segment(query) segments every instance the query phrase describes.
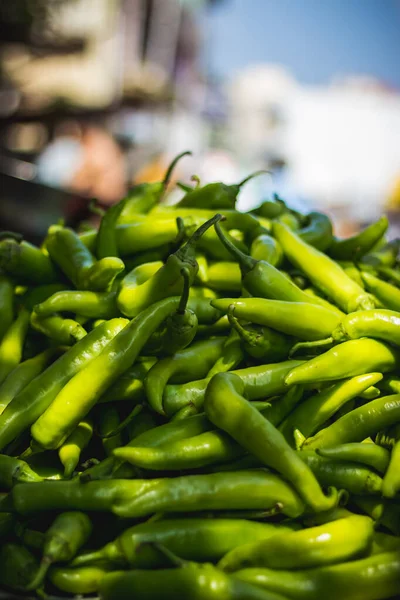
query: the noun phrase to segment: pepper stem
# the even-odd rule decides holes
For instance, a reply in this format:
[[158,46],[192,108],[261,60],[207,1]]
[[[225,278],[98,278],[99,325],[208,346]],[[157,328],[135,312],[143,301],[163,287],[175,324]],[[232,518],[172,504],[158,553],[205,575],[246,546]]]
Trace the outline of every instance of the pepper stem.
[[289,353],[289,358],[293,356],[298,350],[317,347],[328,345],[333,343],[335,338],[331,337],[327,338],[322,340],[313,341],[309,342],[300,342],[295,344],[291,349]]
[[186,243],[178,252],[182,252],[185,256],[189,251],[194,248],[199,240],[210,227],[217,224],[219,220],[224,220],[224,217],[220,214],[216,214],[216,215],[201,225],[192,235]]
[[40,564],[37,572],[33,579],[24,589],[28,591],[38,589],[42,584],[51,565],[51,561],[44,556]]
[[250,332],[243,327],[239,321],[234,315],[235,305],[231,304],[228,309],[228,313],[227,314],[229,322],[233,329],[236,330],[240,337],[247,343],[251,345],[255,345],[255,336]]
[[187,566],[191,562],[181,558],[174,553],[163,545],[157,542],[145,542],[139,545],[138,552],[140,552],[140,547],[149,546],[160,554],[162,558],[166,559],[171,567],[178,567],[176,568]]
[[194,173],[191,177],[191,181],[195,182],[196,184],[194,188],[192,189],[196,189],[201,185],[201,181],[199,176],[195,174]]
[[263,170],[259,170],[251,174],[245,178],[240,182],[237,184],[236,184],[239,188],[250,180],[262,174],[267,174],[271,175],[273,174],[269,171],[264,169]]
[[192,151],[184,151],[176,156],[172,161],[166,171],[164,178],[162,182],[163,188],[164,190],[168,187],[172,173],[176,165],[182,157],[188,155],[192,155]]
[[179,304],[176,313],[179,315],[184,315],[186,310],[189,297],[190,287],[190,274],[188,268],[185,267],[181,269],[181,274],[183,278],[183,289]]
[[243,276],[253,269],[256,265],[258,261],[244,253],[232,243],[223,231],[218,221],[214,226],[217,234],[220,240],[224,246],[236,259],[239,263],[241,271]]

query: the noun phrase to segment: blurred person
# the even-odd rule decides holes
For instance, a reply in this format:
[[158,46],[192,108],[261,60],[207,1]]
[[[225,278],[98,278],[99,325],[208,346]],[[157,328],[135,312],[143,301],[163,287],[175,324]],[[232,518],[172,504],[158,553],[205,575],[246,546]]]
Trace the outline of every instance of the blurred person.
[[61,125],[56,134],[55,140],[48,145],[39,157],[38,162],[38,177],[42,182],[52,186],[65,188],[87,197],[96,199],[101,203],[107,205],[115,203],[125,195],[127,190],[124,158],[121,149],[109,133],[98,126],[68,122]]

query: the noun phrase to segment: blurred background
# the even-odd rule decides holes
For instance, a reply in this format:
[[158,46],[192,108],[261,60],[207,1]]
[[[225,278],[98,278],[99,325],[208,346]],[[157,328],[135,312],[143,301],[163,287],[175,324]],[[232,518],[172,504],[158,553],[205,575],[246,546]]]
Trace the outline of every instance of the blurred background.
[[175,175],[185,181],[195,172],[203,182],[222,180],[229,184],[262,167],[271,171],[271,176],[259,177],[241,191],[239,209],[248,210],[276,192],[295,208],[323,210],[333,216],[339,235],[350,234],[385,211],[391,214],[392,232],[399,228],[400,198],[400,0],[174,0],[14,0],[0,3],[0,227],[22,230],[31,240],[41,239],[49,225],[63,216],[72,226],[87,215],[88,200],[94,198],[106,206],[120,199],[135,182],[161,180],[167,165],[174,155],[189,148],[194,155],[181,161]]

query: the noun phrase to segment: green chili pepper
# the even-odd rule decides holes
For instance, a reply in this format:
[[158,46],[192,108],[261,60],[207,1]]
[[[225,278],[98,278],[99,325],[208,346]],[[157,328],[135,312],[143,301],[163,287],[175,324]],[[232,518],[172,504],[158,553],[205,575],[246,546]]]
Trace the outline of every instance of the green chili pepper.
[[361,274],[367,288],[387,307],[395,311],[400,311],[400,290],[391,284],[381,280],[369,273],[362,271]]
[[[384,476],[382,491],[383,496],[387,498],[394,498],[397,493],[400,489],[400,476],[399,471],[400,449],[400,429],[399,425],[395,425],[392,433],[393,437],[393,445],[390,456],[390,461],[386,472]],[[381,450],[385,450],[383,447]]]
[[374,530],[372,518],[365,516],[356,515],[336,520],[330,523],[313,527],[300,531],[277,533],[266,540],[251,541],[232,550],[219,562],[218,567],[227,572],[237,571],[246,567],[257,566],[268,567],[274,569],[302,569],[343,562],[364,554],[371,548]]
[[55,587],[64,592],[75,595],[90,594],[98,591],[102,579],[111,569],[106,565],[100,566],[87,566],[78,568],[60,567],[52,567],[49,571],[48,578]]
[[190,151],[185,151],[176,156],[171,162],[166,172],[162,182],[146,183],[139,184],[130,189],[126,198],[122,213],[122,217],[129,217],[129,215],[145,214],[149,212],[153,207],[159,203],[168,186],[174,169],[179,160],[183,157],[192,154]]
[[181,440],[165,445],[160,445],[154,448],[148,447],[133,446],[115,449],[113,454],[118,458],[144,469],[162,471],[171,471],[189,469],[195,469],[213,464],[230,462],[243,454],[242,448],[223,432],[215,431],[210,431],[188,439]]
[[157,600],[162,597],[166,600],[180,598],[184,600],[208,600],[217,595],[227,600],[285,600],[282,595],[269,592],[229,576],[223,573],[210,564],[190,564],[173,569],[158,570],[156,578],[152,572],[147,570],[119,571],[105,575],[100,584],[100,596],[102,600],[129,600],[133,597],[139,597],[144,600]]
[[382,498],[374,496],[355,496],[353,495],[351,499],[352,503],[354,504],[364,512],[373,518],[377,526],[380,525],[384,527],[395,535],[400,537],[400,513],[398,505],[392,504],[386,500],[382,500]]
[[312,304],[321,304],[318,297],[312,297],[306,294],[299,288],[287,277],[280,271],[265,261],[258,261],[251,257],[243,253],[233,245],[227,239],[218,223],[216,222],[215,229],[222,243],[238,262],[242,273],[242,285],[251,294],[260,298],[269,298],[293,302],[304,302]]
[[119,294],[121,298],[133,296],[136,292],[138,287],[144,283],[154,275],[158,270],[162,268],[164,263],[161,261],[153,261],[155,262],[150,262],[139,265],[130,271],[121,281],[119,289]]
[[327,256],[305,242],[295,233],[280,223],[273,223],[273,234],[280,243],[285,254],[292,264],[303,271],[314,285],[324,293],[346,313],[356,310],[374,308],[374,304],[367,293],[343,272],[340,266]]
[[227,185],[220,182],[211,183],[191,190],[181,199],[177,206],[178,210],[182,207],[191,207],[197,209],[203,209],[201,208],[216,210],[228,208],[233,209],[236,203],[237,197],[242,186],[251,179],[257,176],[269,172],[264,170],[260,170],[248,176],[239,183],[232,185]]
[[254,568],[244,569],[235,573],[235,577],[274,593],[279,593],[294,600],[335,600],[342,598],[348,600],[383,600],[397,595],[399,587],[400,559],[398,552],[388,552],[353,561],[319,568],[300,571],[286,571],[261,568]]
[[207,285],[212,289],[220,291],[227,291],[240,292],[242,284],[241,283],[240,267],[236,263],[225,261],[225,262],[222,261],[209,265],[207,272]]
[[145,399],[144,385],[144,381],[147,374],[150,370],[157,362],[156,358],[152,357],[136,363],[130,368],[113,384],[106,391],[99,399],[99,403],[107,403],[126,400],[130,401],[131,405],[137,404]]
[[360,375],[347,380],[341,381],[329,387],[310,397],[297,406],[279,427],[279,429],[292,446],[294,443],[294,433],[297,428],[305,437],[309,437],[317,431],[344,405],[353,398],[357,397],[359,394],[370,386],[382,379],[381,373],[369,373],[371,374]]
[[322,213],[316,212],[312,212],[307,215],[307,221],[305,226],[298,231],[299,236],[303,241],[319,250],[324,251],[331,247],[332,241],[334,245],[333,237],[332,224],[328,216]]
[[2,454],[0,456],[0,484],[2,488],[11,489],[15,483],[22,482],[35,482],[42,481],[42,478],[34,472],[26,462],[13,457]]
[[45,284],[52,283],[60,279],[60,275],[50,258],[43,253],[40,249],[26,241],[18,242],[13,239],[0,240],[0,270],[4,271],[10,275],[21,284],[33,283],[36,284]]
[[92,422],[88,419],[81,421],[59,449],[58,454],[61,462],[64,468],[64,477],[67,478],[71,477],[80,459],[81,453],[88,444],[92,436],[93,430]]
[[276,222],[282,223],[292,231],[299,231],[301,227],[301,223],[299,217],[298,219],[298,214],[294,214],[292,211],[288,211],[283,213],[283,214],[276,218]]
[[108,257],[118,257],[117,233],[116,228],[119,219],[128,201],[127,199],[124,199],[119,202],[109,207],[102,217],[100,223],[96,238],[96,257],[100,259]]
[[291,335],[304,340],[319,340],[327,337],[340,322],[340,316],[335,312],[318,305],[302,302],[292,302],[260,298],[224,298],[211,301],[212,306],[226,313],[232,305],[236,315],[240,319],[244,319],[265,326],[270,327],[288,335]]
[[252,211],[254,214],[259,215],[267,219],[272,219],[278,217],[282,214],[287,211],[287,208],[285,202],[279,198],[277,194],[274,194],[272,200],[263,201],[261,205]]
[[[64,291],[68,289],[66,285],[62,283],[52,283],[54,284],[49,284],[30,287],[22,297],[22,302],[25,307],[29,310],[33,310],[35,306],[39,304],[44,302],[53,295],[59,292]],[[53,309],[51,312],[55,312]]]
[[103,407],[106,409],[101,411],[99,421],[98,431],[100,438],[101,436],[103,446],[106,456],[110,456],[115,448],[117,448],[123,445],[121,433],[113,434],[113,432],[119,428],[121,421],[119,414],[115,407],[111,405],[111,406]]
[[13,543],[6,543],[1,546],[0,551],[0,585],[4,586],[13,590],[26,590],[29,583],[36,575],[38,568],[38,562],[28,549],[21,545]]
[[56,342],[63,345],[70,346],[84,337],[87,333],[85,329],[76,321],[71,319],[67,319],[55,314],[44,317],[40,317],[34,310],[31,314],[30,323],[33,328]]
[[51,228],[46,239],[46,246],[50,256],[75,286],[78,289],[100,291],[107,289],[113,282],[118,274],[125,269],[124,264],[119,258],[113,257],[107,257],[97,261],[76,233],[70,229],[56,226]]
[[126,319],[114,319],[99,326],[78,342],[52,364],[40,375],[34,379],[18,393],[0,416],[0,450],[9,443],[36,421],[51,403],[64,386],[77,372],[98,355],[114,336],[125,327],[128,322]]
[[77,425],[81,421],[111,384],[134,363],[141,350],[150,336],[177,306],[179,300],[175,297],[171,297],[152,304],[135,319],[130,322],[110,343],[107,348],[68,381],[51,404],[32,426],[31,433],[34,440],[43,448],[52,449],[58,448]]
[[389,465],[390,457],[390,453],[385,449],[373,443],[348,443],[346,444],[342,444],[332,447],[318,449],[317,453],[324,457],[340,461],[345,461],[358,462],[372,467],[379,473],[384,475]]
[[[76,481],[64,481],[21,484],[14,487],[8,495],[0,500],[0,512],[16,512],[22,515],[52,510],[110,511],[122,518],[141,517],[155,513],[194,512],[205,510],[258,509],[269,510],[278,507],[282,514],[295,518],[304,512],[304,504],[292,487],[278,476],[262,470],[255,470],[182,476],[173,478],[151,479],[92,481],[83,484]],[[326,499],[332,506],[332,499]]]
[[389,267],[378,267],[377,269],[378,273],[384,277],[384,278],[389,280],[389,282],[398,287],[399,287],[400,283],[400,272],[397,270],[393,268]]
[[45,534],[42,558],[39,569],[35,577],[25,589],[35,590],[41,586],[46,576],[48,570],[53,563],[70,561],[76,554],[82,545],[86,543],[92,532],[92,524],[88,516],[85,513],[72,511],[59,514]]
[[212,561],[217,561],[238,545],[257,540],[265,540],[277,534],[293,531],[294,525],[252,522],[242,519],[229,519],[172,518],[164,520],[142,523],[127,529],[113,541],[96,551],[83,553],[75,558],[72,565],[77,566],[102,562],[112,563],[135,568],[151,568],[163,566],[159,553],[155,552],[148,543],[152,542],[160,543],[182,559],[201,562]]
[[264,416],[276,427],[280,426],[288,416],[303,399],[304,391],[303,386],[293,386],[281,397],[277,399],[267,408],[263,412]]
[[173,356],[164,359],[157,362],[149,371],[144,380],[144,385],[148,402],[152,409],[161,414],[164,414],[162,399],[165,387],[171,380],[181,383],[206,376],[210,368],[218,358],[225,342],[226,338],[218,338],[197,342],[185,349],[178,352]]
[[197,242],[208,228],[221,218],[221,215],[216,215],[198,229],[184,246],[168,257],[166,264],[161,267],[152,277],[142,284],[136,287],[135,294],[128,293],[122,288],[118,296],[118,304],[120,311],[129,316],[136,316],[140,312],[146,308],[152,303],[172,295],[182,293],[183,283],[181,272],[182,268],[188,268],[190,276],[190,283],[193,283],[195,277],[198,269],[195,257],[195,247]]
[[335,341],[343,341],[347,339],[355,339],[363,337],[368,337],[380,339],[399,346],[400,344],[400,314],[394,311],[381,309],[366,311],[358,311],[346,316],[332,334]]
[[266,465],[276,470],[290,481],[304,501],[316,511],[327,510],[337,503],[338,495],[335,489],[330,489],[329,496],[325,496],[311,471],[304,464],[296,452],[292,450],[281,433],[250,404],[243,396],[245,385],[238,376],[232,373],[216,374],[208,385],[205,396],[205,412],[209,419],[218,427],[224,430],[242,446]]
[[298,454],[300,459],[309,467],[321,486],[333,486],[342,488],[352,494],[364,494],[379,495],[382,490],[382,478],[373,470],[362,464],[356,462],[338,461],[323,457],[312,450],[302,450]]
[[367,265],[371,267],[376,268],[392,267],[395,265],[396,261],[400,248],[400,239],[394,239],[386,244],[382,247],[376,250],[374,248],[371,253],[363,255],[360,261],[362,266]]
[[9,328],[13,322],[14,318],[14,287],[10,279],[0,274],[0,312],[1,316],[0,329],[0,342],[6,332]]
[[389,226],[389,222],[386,216],[382,216],[381,218],[364,229],[359,233],[351,237],[341,240],[334,239],[329,249],[329,253],[333,258],[341,260],[356,260],[369,252],[385,234]]
[[181,298],[178,306],[175,312],[168,316],[164,323],[161,326],[151,337],[146,344],[143,350],[144,354],[156,355],[172,355],[188,346],[193,340],[197,332],[198,320],[196,314],[188,308],[189,295],[191,274],[188,268],[185,267],[180,271],[184,282]]
[[0,385],[7,377],[18,365],[22,359],[23,347],[28,329],[30,316],[29,312],[25,309],[21,308],[15,321],[10,326],[4,335],[0,343]]
[[[284,362],[267,365],[262,365],[231,371],[241,378],[245,386],[245,395],[250,400],[257,400],[277,395],[284,392],[286,388],[284,382],[286,376],[295,365],[301,365],[303,361],[282,361]],[[182,408],[188,405],[193,405],[199,410],[201,410],[204,402],[204,397],[206,388],[210,380],[209,376],[205,379],[190,382],[186,384],[176,385],[167,385],[163,397],[163,406],[166,414],[170,416],[174,414]]]
[[400,549],[400,539],[392,535],[381,532],[374,531],[373,540],[373,546],[372,544],[371,554],[378,554],[386,552],[399,551]]
[[234,315],[235,307],[233,304],[228,310],[228,318],[232,328],[236,330],[239,335],[246,353],[253,358],[267,362],[279,362],[288,358],[290,350],[293,345],[293,340],[267,327],[248,325],[243,326]]
[[400,355],[399,351],[380,341],[367,338],[356,340],[350,340],[339,345],[293,369],[285,379],[286,386],[300,383],[311,383],[336,380],[372,372],[386,372],[394,370],[400,363]]
[[78,313],[84,317],[109,319],[118,316],[119,312],[116,305],[116,292],[106,292],[76,291],[66,290],[57,292],[52,295],[41,303],[35,305],[34,310],[37,315],[41,317],[48,316],[56,312],[69,312]]
[[10,403],[16,395],[20,393],[29,383],[43,371],[53,357],[55,353],[54,349],[49,349],[21,363],[9,374],[0,387],[0,415]]
[[278,242],[268,234],[264,233],[256,237],[252,242],[250,250],[250,254],[252,258],[259,261],[261,260],[265,261],[275,267],[279,267],[283,259],[283,252]]
[[[135,446],[157,447],[162,444],[174,443],[176,441],[196,436],[212,429],[212,426],[204,414],[199,414],[182,420],[161,425],[143,433],[130,441],[126,447]],[[97,465],[81,474],[80,479],[83,482],[99,479],[106,479],[111,477],[116,470],[122,463],[114,457],[109,457]]]
[[305,441],[304,448],[325,448],[348,442],[358,442],[367,438],[392,424],[397,422],[400,418],[400,394],[381,397],[355,409],[342,417],[324,429],[320,430],[316,435],[310,438]]

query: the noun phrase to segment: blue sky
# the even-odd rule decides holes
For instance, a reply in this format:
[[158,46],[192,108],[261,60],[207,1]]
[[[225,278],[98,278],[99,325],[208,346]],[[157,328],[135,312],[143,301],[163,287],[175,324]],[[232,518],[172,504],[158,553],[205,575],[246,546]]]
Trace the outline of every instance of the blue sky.
[[326,83],[335,75],[357,74],[374,75],[388,84],[400,88],[400,0],[223,0],[209,12],[209,21],[207,61],[214,74],[228,77],[249,64],[268,62],[284,64],[300,82],[312,84]]

